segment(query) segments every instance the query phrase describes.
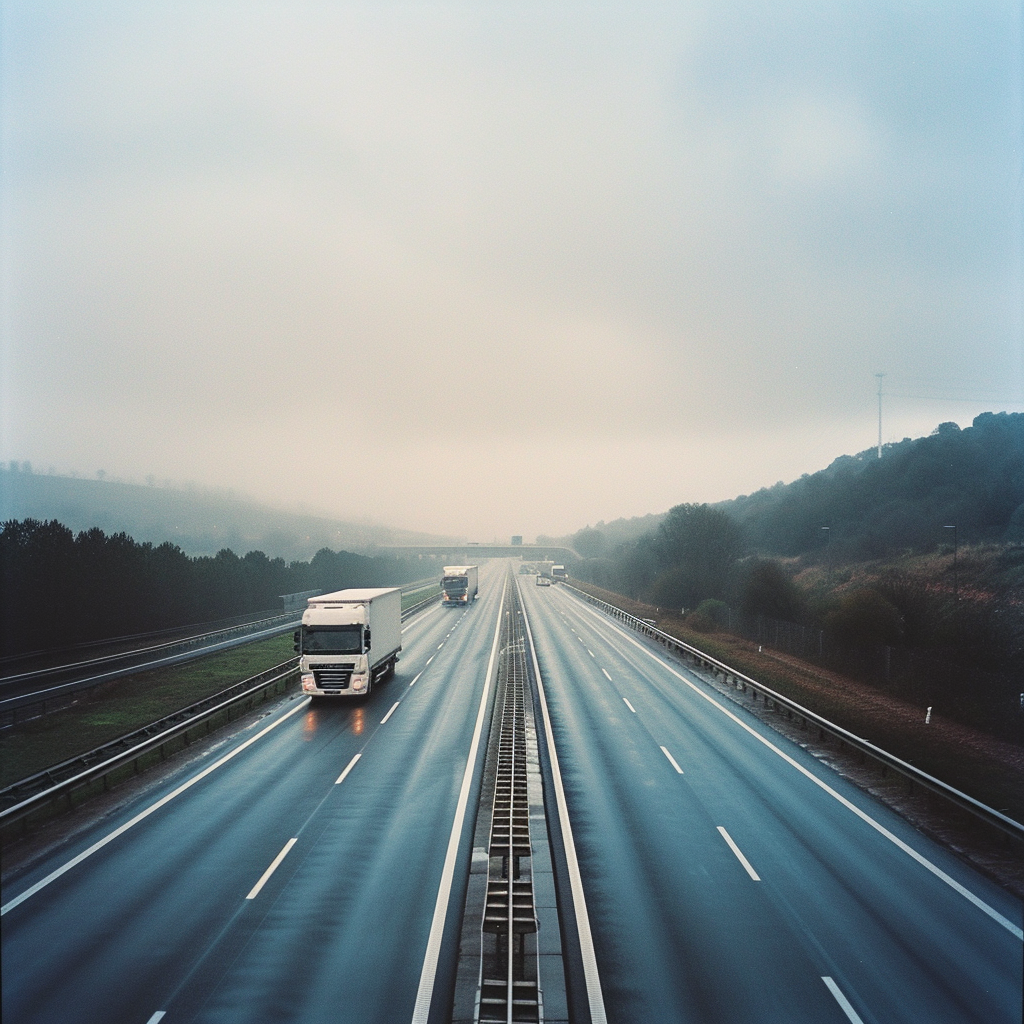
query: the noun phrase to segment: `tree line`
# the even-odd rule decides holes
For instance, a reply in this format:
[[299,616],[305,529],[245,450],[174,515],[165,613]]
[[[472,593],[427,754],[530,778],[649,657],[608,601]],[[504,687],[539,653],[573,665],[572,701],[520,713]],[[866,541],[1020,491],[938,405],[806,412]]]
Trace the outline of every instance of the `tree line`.
[[[896,665],[923,664],[922,654],[957,669],[961,682],[988,673],[980,687],[999,686],[1003,703],[1016,698],[1013,681],[1024,675],[1024,414],[982,414],[963,432],[954,424],[942,424],[930,437],[889,446],[883,454],[841,459],[823,472],[719,505],[680,504],[670,510],[655,530],[611,549],[599,530],[585,528],[570,540],[583,559],[572,568],[576,577],[651,605],[684,613],[697,629],[730,628],[752,636],[768,622],[796,624],[815,638],[815,651],[832,651],[832,664],[872,666],[857,674],[888,680]],[[951,568],[955,542],[962,569],[966,547],[987,542],[996,545],[995,568],[983,587],[959,593],[951,571],[938,581],[914,576],[884,562],[896,554],[943,551]],[[847,573],[832,575],[831,566],[874,559],[873,574],[859,584]],[[813,585],[804,582],[803,569],[817,567]]]
[[751,548],[761,553],[783,556],[807,555],[831,544],[833,557],[851,560],[887,557],[902,551],[928,551],[953,539],[943,528],[955,525],[960,543],[1024,543],[1024,414],[984,413],[975,418],[971,427],[962,430],[953,422],[940,424],[930,436],[886,445],[879,460],[876,449],[837,459],[828,468],[786,485],[781,484],[717,505],[740,525]]
[[240,556],[225,547],[214,556],[189,556],[173,543],[138,543],[125,533],[107,534],[97,528],[75,534],[60,522],[29,519],[4,522],[0,534],[0,656],[62,648],[73,644],[200,623],[282,607],[281,596],[313,589],[324,591],[354,587],[399,585],[415,578],[422,568],[407,560],[320,549],[309,562],[270,558],[258,549]]

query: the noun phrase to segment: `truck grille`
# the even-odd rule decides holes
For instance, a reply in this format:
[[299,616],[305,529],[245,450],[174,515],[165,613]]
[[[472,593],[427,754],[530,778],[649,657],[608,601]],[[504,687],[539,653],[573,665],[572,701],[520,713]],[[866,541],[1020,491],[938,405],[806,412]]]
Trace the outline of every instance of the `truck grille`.
[[324,665],[313,669],[315,681],[318,689],[345,689],[349,688],[352,672],[352,667],[347,665],[341,666]]

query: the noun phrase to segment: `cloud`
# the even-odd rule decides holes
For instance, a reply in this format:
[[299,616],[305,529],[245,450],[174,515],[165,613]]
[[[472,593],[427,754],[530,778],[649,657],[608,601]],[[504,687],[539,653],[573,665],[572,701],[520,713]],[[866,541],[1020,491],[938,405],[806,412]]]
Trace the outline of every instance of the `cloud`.
[[[569,492],[549,482],[518,497],[533,518],[594,520],[657,510],[672,502],[750,489],[872,443],[876,371],[893,384],[927,370],[1024,400],[1020,346],[1020,13],[1008,4],[970,12],[783,4],[466,8],[455,5],[265,5],[27,4],[4,6],[3,221],[5,318],[0,455],[44,463],[109,455],[125,472],[220,482],[283,500],[294,493],[304,430],[345,432],[388,495],[379,514],[413,527],[432,467],[472,466],[477,520],[505,515],[507,461],[526,479],[533,464],[584,467]],[[349,513],[350,489],[335,473],[313,481],[302,481],[323,507]],[[892,403],[898,437],[923,421],[919,409]],[[628,444],[663,459],[605,457]]]

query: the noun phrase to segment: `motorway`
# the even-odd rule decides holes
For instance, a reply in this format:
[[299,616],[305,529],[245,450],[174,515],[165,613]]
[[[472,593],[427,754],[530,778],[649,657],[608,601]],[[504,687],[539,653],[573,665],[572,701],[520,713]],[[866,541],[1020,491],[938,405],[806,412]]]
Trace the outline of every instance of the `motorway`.
[[933,844],[892,813],[721,696],[700,685],[681,666],[559,587],[522,586],[551,718],[584,886],[605,1009],[610,1021],[856,1024],[1019,1023],[1022,1012],[1021,906],[1016,900]]
[[[9,1024],[211,1021],[393,1021],[423,1019],[433,987],[450,990],[450,979],[434,978],[431,958],[453,972],[458,920],[439,920],[434,909],[442,882],[454,880],[450,903],[460,907],[469,864],[472,815],[456,829],[468,760],[474,745],[504,582],[502,562],[482,573],[479,600],[465,612],[432,607],[406,624],[399,670],[364,702],[310,707],[304,697],[255,727],[245,746],[238,736],[203,767],[190,766],[30,869],[3,882],[3,1020]],[[112,834],[113,838],[33,893],[33,888]],[[180,790],[234,750],[236,755]]]
[[[320,1021],[439,1023],[447,1019],[475,813],[482,721],[491,680],[506,562],[482,567],[479,601],[464,612],[433,607],[406,623],[399,671],[362,702],[312,706],[299,696],[31,864],[3,879],[3,999],[4,1024]],[[538,588],[521,576],[586,902],[575,917],[589,921],[599,980],[588,1004],[594,1022],[878,1024],[1018,1023],[1023,995],[1020,904],[791,743],[699,683],[682,667],[559,587]]]

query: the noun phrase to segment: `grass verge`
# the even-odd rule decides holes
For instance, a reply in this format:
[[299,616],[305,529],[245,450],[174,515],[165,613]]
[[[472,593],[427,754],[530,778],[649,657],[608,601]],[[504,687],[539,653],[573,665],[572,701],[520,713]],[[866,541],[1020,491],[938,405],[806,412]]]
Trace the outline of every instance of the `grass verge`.
[[159,719],[282,662],[293,656],[291,635],[287,634],[210,655],[182,665],[138,673],[103,684],[85,692],[79,702],[53,714],[29,721],[0,733],[0,789]]
[[402,611],[439,592],[439,585],[433,582],[417,590],[408,592],[403,592],[402,597]]

